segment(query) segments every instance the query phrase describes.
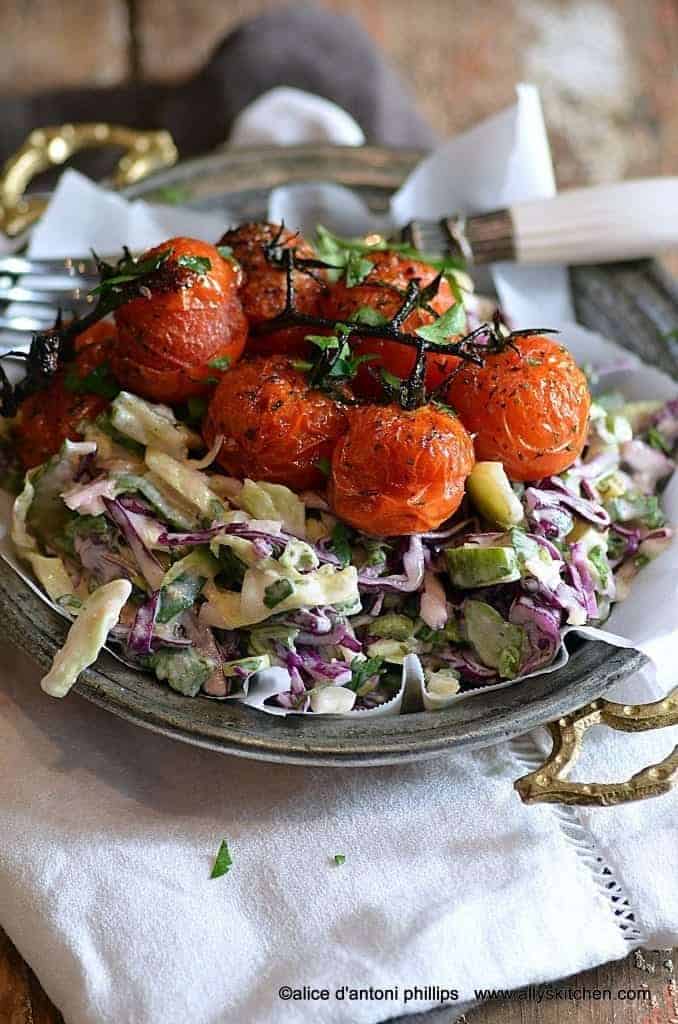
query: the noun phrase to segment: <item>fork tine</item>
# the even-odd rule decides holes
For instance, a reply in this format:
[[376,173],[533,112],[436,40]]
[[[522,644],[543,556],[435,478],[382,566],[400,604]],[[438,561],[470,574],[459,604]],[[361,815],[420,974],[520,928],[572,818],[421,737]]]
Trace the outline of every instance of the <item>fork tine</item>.
[[[48,329],[54,324],[55,316],[55,311],[51,309],[49,318],[42,318],[34,313],[23,315],[14,315],[8,316],[0,312],[0,331],[3,333],[9,333],[13,335],[30,335],[38,331],[42,331]],[[0,349],[2,346],[2,342],[0,338]]]
[[25,287],[17,284],[6,288],[0,287],[0,302],[43,304],[54,307],[58,306],[81,307],[92,305],[92,301],[88,297],[88,292],[77,288],[66,290],[46,287],[42,290]]
[[22,256],[11,255],[0,258],[0,273],[13,275],[30,274],[49,276],[88,277],[94,278],[98,276],[97,267],[93,260],[89,259],[66,258],[60,259],[34,259]]

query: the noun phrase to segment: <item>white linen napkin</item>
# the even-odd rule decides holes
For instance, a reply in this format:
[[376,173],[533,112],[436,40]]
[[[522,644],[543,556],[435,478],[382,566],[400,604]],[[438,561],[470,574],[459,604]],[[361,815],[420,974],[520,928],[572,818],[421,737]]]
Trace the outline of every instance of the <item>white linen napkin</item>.
[[[453,753],[426,763],[376,769],[329,769],[274,766],[215,755],[139,729],[75,697],[57,703],[40,692],[37,671],[24,656],[4,645],[0,660],[0,921],[70,1024],[118,1021],[133,1024],[298,1024],[368,1024],[436,1005],[444,988],[458,993],[451,1006],[472,1002],[478,988],[511,988],[564,976],[625,954],[641,944],[666,946],[678,942],[678,892],[675,874],[678,794],[626,808],[587,812],[555,807],[523,807],[511,786],[543,752],[541,733],[477,753]],[[91,189],[69,173],[32,241],[43,255],[52,254],[52,240],[63,237],[63,202],[81,196],[84,214],[78,226],[68,223],[69,239],[88,240],[96,229],[102,251],[132,237],[140,247],[180,229],[216,237],[221,227],[170,221],[185,211],[164,210],[162,226],[142,203],[133,211],[119,197],[102,205]],[[580,772],[597,779],[622,777],[665,755],[678,739],[678,729],[634,738],[597,730]],[[520,104],[503,119],[507,154],[520,150],[530,125]],[[624,685],[624,700],[656,699],[660,686],[645,672]],[[234,864],[227,876],[208,878],[220,839],[227,837]],[[306,998],[283,999],[282,986],[306,992]],[[327,987],[328,999],[312,999],[308,990]],[[542,174],[532,194],[550,187]],[[657,652],[668,662],[668,642]],[[353,1000],[350,989],[368,990]],[[554,295],[561,309],[568,297]]]

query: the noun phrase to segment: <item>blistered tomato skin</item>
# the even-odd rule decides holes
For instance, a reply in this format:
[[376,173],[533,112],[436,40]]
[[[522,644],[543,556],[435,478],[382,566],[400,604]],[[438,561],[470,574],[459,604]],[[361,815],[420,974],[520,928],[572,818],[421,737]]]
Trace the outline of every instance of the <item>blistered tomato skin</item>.
[[84,421],[93,420],[108,406],[109,400],[99,395],[80,392],[67,387],[65,383],[69,374],[82,379],[108,360],[115,343],[115,327],[108,322],[99,322],[75,339],[76,356],[73,362],[60,368],[45,388],[26,398],[20,406],[16,422],[17,451],[25,469],[40,465],[56,453],[67,438],[75,442],[83,437],[79,427]]
[[[227,232],[220,241],[220,245],[229,246],[242,271],[240,296],[246,316],[253,327],[273,318],[284,310],[286,302],[286,273],[280,268],[272,265],[266,258],[264,249],[281,233],[278,225],[267,223],[249,223]],[[303,355],[309,348],[304,339],[307,333],[317,333],[312,329],[294,327],[267,334],[251,334],[248,343],[248,351],[258,354],[272,354]],[[295,295],[295,306],[298,311],[311,315],[317,314],[325,286],[323,271],[314,269],[312,273],[292,272]],[[307,259],[315,257],[314,250],[301,235],[285,229],[280,235],[277,245],[282,249],[294,247],[299,258]]]
[[565,471],[581,453],[586,439],[590,399],[586,379],[569,352],[557,341],[544,336],[514,339],[517,351],[507,347],[503,352],[488,356],[483,367],[467,364],[454,379],[447,392],[447,401],[455,408],[468,431],[475,435],[475,450],[478,460],[501,461],[509,477],[518,481],[536,480]]
[[[119,308],[114,315],[120,338],[112,356],[112,370],[123,387],[151,400],[173,403],[204,394],[209,390],[212,378],[219,376],[219,370],[208,365],[216,360],[233,365],[242,354],[247,336],[247,323],[238,294],[239,272],[231,261],[223,259],[214,246],[189,238],[173,238],[145,254],[144,258],[172,249],[171,256],[149,280],[150,294],[135,299]],[[180,257],[198,257],[209,259],[210,269],[202,274],[179,265]]]
[[224,439],[217,461],[226,472],[237,477],[283,484],[295,490],[324,487],[326,479],[318,464],[320,460],[330,458],[337,439],[346,429],[346,415],[343,407],[327,396],[310,388],[304,376],[293,368],[283,356],[269,356],[243,362],[224,376],[211,398],[203,428],[204,441],[211,447],[220,434]]
[[[348,288],[344,279],[330,286],[322,302],[323,316],[337,320],[353,319],[361,307],[371,307],[389,320],[402,305],[405,292],[410,281],[416,278],[423,289],[434,280],[439,271],[428,265],[392,252],[375,252],[366,257],[374,264],[374,268],[360,284]],[[366,336],[356,339],[352,344],[356,355],[374,354],[378,358],[360,366],[354,385],[356,393],[364,397],[379,397],[381,390],[380,385],[368,367],[377,370],[381,367],[402,378],[407,377],[413,368],[416,356],[416,349],[396,342]],[[458,357],[431,353],[427,357],[426,383],[429,389],[434,389],[447,378],[459,363]],[[449,283],[443,278],[430,306],[439,315],[447,311],[455,302]],[[405,320],[401,330],[407,333],[414,333],[418,327],[430,324],[435,318],[422,308],[413,311]]]
[[329,494],[332,509],[339,517],[358,529],[372,535],[392,536],[424,532],[434,529],[455,512],[464,496],[464,483],[474,464],[473,443],[459,420],[448,412],[429,404],[408,412],[397,406],[364,405],[349,409],[349,429],[336,445],[332,459]]

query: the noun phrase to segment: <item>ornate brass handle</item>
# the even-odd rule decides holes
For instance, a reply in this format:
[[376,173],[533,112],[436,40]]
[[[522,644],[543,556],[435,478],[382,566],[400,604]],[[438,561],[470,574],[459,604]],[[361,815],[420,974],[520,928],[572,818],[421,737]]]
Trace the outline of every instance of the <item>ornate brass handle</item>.
[[27,187],[36,175],[52,167],[61,165],[78,151],[87,148],[124,147],[126,151],[119,161],[111,182],[117,187],[133,184],[157,169],[173,165],[179,156],[171,135],[165,131],[139,131],[125,127],[100,123],[81,123],[47,127],[34,130],[23,145],[6,163],[0,177],[0,230],[11,236],[18,234],[35,221],[43,211],[47,201],[41,196],[25,196]]
[[646,731],[678,724],[678,687],[663,700],[642,705],[626,705],[600,699],[548,726],[553,742],[551,753],[542,767],[516,781],[515,787],[524,803],[547,802],[586,806],[611,806],[645,799],[668,792],[678,779],[678,744],[664,760],[637,773],[627,780],[616,783],[595,783],[569,782],[564,778],[579,756],[584,735],[591,726],[603,724],[615,730],[626,732]]

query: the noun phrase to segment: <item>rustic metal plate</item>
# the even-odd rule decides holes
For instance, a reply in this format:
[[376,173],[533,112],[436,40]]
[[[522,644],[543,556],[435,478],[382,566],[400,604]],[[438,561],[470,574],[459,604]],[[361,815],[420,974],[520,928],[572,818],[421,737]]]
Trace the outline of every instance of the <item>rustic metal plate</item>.
[[[595,699],[642,664],[645,658],[636,651],[611,648],[600,642],[577,642],[568,665],[556,671],[494,693],[481,693],[443,711],[377,719],[280,718],[264,715],[237,703],[185,698],[158,683],[149,675],[129,670],[105,652],[81,678],[74,691],[117,715],[174,738],[225,753],[279,762],[348,766],[385,764],[434,757],[452,748],[489,746],[559,717]],[[171,193],[196,208],[231,210],[239,220],[263,218],[269,189],[288,182],[331,181],[354,187],[374,210],[385,210],[390,193],[400,184],[421,154],[370,147],[357,149],[328,146],[238,149],[179,164],[129,189],[127,195],[163,199]],[[678,376],[678,347],[664,336],[678,325],[678,292],[675,284],[654,263],[642,262],[575,269],[571,278],[580,322],[609,336],[674,376]],[[0,562],[0,604],[8,637],[46,668],[66,633],[66,622],[36,597],[5,564]]]

